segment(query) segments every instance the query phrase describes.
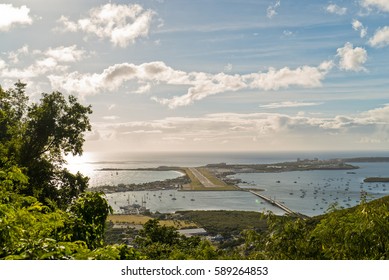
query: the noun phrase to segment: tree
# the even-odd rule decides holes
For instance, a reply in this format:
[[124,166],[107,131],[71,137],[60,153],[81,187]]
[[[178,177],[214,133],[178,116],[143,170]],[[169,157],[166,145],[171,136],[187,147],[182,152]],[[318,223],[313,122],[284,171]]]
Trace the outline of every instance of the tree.
[[108,204],[107,200],[103,198],[103,193],[91,192],[84,192],[69,208],[69,212],[71,220],[67,225],[72,235],[70,240],[75,241],[80,240],[85,242],[89,249],[94,249],[101,246],[105,243],[104,242],[105,224],[108,214],[112,212],[112,208]]
[[79,103],[74,96],[69,96],[67,101],[60,92],[54,92],[50,94],[44,94],[39,104],[34,104],[29,108],[27,117],[25,137],[23,143],[20,158],[22,164],[29,165],[33,160],[44,158],[56,163],[63,163],[62,154],[82,155],[82,146],[84,142],[83,132],[92,129],[87,115],[93,113],[90,106],[85,107]]
[[0,167],[7,162],[14,161],[16,156],[20,150],[20,145],[22,141],[24,129],[25,127],[23,123],[26,114],[28,98],[25,94],[24,91],[26,84],[24,84],[19,81],[19,82],[15,84],[15,88],[5,91],[0,87],[0,154],[2,158],[0,162]]
[[139,231],[139,236],[136,238],[135,242],[139,251],[149,259],[161,260],[162,259],[202,259],[206,260],[212,259],[216,259],[222,255],[220,251],[219,253],[208,241],[202,240],[198,237],[186,237],[178,233],[176,228],[171,226],[160,225],[158,219],[151,219],[144,224],[143,229]]
[[65,154],[82,155],[83,133],[91,128],[88,116],[92,111],[90,106],[82,106],[73,95],[66,99],[59,91],[43,95],[39,103],[28,105],[28,99],[25,94],[25,84],[17,82],[14,89],[4,91],[0,86],[0,259],[141,259],[145,257],[134,249],[123,245],[104,246],[103,241],[106,219],[111,209],[102,193],[84,192],[87,187],[88,179],[80,174],[72,174],[63,167]]
[[339,210],[335,209],[321,217],[311,218],[304,220],[300,218],[281,217],[269,216],[269,229],[263,233],[258,233],[251,231],[246,231],[246,250],[247,258],[254,259],[329,259],[334,260],[343,259],[347,260],[356,259],[389,259],[389,238],[388,234],[389,228],[389,197],[385,197],[368,203],[362,202],[362,204],[352,208]]
[[363,203],[351,211],[336,211],[324,217],[311,233],[311,236],[316,240],[317,246],[320,250],[320,257],[326,259],[389,259],[389,204],[386,198],[368,203]]
[[86,192],[72,203],[67,211],[51,208],[42,204],[34,197],[22,195],[12,191],[14,184],[27,184],[26,177],[16,167],[6,172],[0,172],[0,259],[26,259],[30,260],[41,259],[141,259],[145,258],[137,251],[124,245],[102,246],[102,236],[104,231],[106,207],[104,198],[100,194]]
[[82,106],[73,95],[66,99],[62,93],[56,92],[49,94],[43,93],[40,102],[28,105],[28,99],[25,93],[25,84],[17,82],[14,89],[5,91],[0,88],[0,154],[2,158],[0,167],[11,161],[24,170],[29,180],[29,185],[17,190],[24,194],[37,197],[40,202],[47,204],[54,202],[58,207],[65,209],[69,204],[73,200],[87,188],[88,179],[79,173],[73,175],[63,167],[65,154],[81,155],[84,141],[84,132],[89,131],[91,127],[88,116],[92,113],[91,106]]

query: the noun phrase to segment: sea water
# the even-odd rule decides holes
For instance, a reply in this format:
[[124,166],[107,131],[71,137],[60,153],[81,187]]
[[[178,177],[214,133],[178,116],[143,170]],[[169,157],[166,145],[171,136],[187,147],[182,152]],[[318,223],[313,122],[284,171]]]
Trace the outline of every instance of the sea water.
[[389,168],[389,163],[351,163],[361,168],[353,170],[325,170],[297,171],[274,173],[242,173],[232,176],[246,182],[239,185],[243,188],[254,188],[263,189],[262,194],[283,203],[292,210],[310,216],[318,215],[327,211],[330,207],[347,208],[359,204],[364,195],[367,201],[389,195],[389,183],[365,183],[363,182],[366,177],[383,177],[388,176]]
[[254,211],[261,211],[259,212],[271,211],[276,214],[283,215],[283,211],[262,200],[248,192],[240,191],[187,191],[166,190],[162,191],[136,191],[116,193],[111,193],[106,195],[109,203],[116,213],[122,213],[121,207],[128,205],[136,204],[143,205],[152,212],[169,213],[173,213],[177,211],[190,210],[231,210]]
[[[263,194],[283,203],[292,210],[310,216],[318,215],[327,211],[330,206],[343,207],[350,207],[360,203],[362,190],[367,194],[367,200],[378,198],[389,194],[389,184],[381,183],[363,183],[365,177],[389,177],[389,163],[351,163],[361,168],[353,170],[321,170],[272,173],[246,173],[236,174],[232,177],[240,179],[245,182],[239,185],[243,188],[254,188],[263,189]],[[315,158],[323,159],[376,156],[388,156],[389,153],[378,152],[316,153],[310,153],[185,153],[123,154],[93,161],[85,161],[72,165],[73,171],[78,170],[90,177],[90,186],[125,184],[136,183],[136,184],[175,178],[183,175],[179,172],[174,171],[109,170],[104,172],[100,169],[151,168],[161,166],[173,166],[188,167],[203,166],[210,163],[225,163],[232,164],[236,163],[251,164],[272,163],[290,161],[294,161],[298,158]],[[143,202],[148,209],[153,212],[173,212],[181,210],[235,210],[258,211],[271,211],[278,215],[284,212],[250,193],[237,191],[209,192],[185,192],[174,190],[164,191],[137,191],[108,194],[107,198],[110,204],[117,213],[121,212],[121,207],[130,204]]]

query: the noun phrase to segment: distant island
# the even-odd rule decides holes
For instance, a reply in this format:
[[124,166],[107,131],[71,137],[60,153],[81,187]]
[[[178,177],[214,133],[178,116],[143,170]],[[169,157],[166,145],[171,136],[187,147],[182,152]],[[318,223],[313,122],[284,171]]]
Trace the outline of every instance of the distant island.
[[344,162],[371,162],[389,162],[389,157],[357,157],[353,158],[348,158],[338,159]]
[[384,182],[383,183],[389,182],[389,177],[369,177],[363,180],[365,181],[363,182],[372,183]]
[[290,162],[286,162],[267,164],[228,164],[224,163],[214,164],[210,164],[206,165],[207,168],[214,169],[221,169],[228,170],[235,173],[271,173],[275,172],[298,171],[321,170],[344,170],[357,169],[360,167],[346,163],[346,161],[342,159],[321,160],[317,158],[311,159],[299,159],[299,157],[296,161]]

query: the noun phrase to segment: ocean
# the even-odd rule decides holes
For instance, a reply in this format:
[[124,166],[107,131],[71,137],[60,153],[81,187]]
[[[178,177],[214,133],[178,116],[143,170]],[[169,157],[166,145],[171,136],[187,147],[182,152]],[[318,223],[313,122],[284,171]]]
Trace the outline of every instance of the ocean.
[[[254,188],[263,189],[263,194],[283,203],[292,210],[309,216],[315,216],[326,212],[330,206],[334,206],[348,208],[361,202],[361,191],[367,192],[367,200],[375,199],[389,194],[389,183],[363,183],[363,179],[367,177],[380,176],[389,177],[389,163],[351,163],[361,168],[353,170],[327,170],[301,171],[274,173],[246,173],[232,175],[245,182],[239,186],[243,188]],[[137,168],[149,168],[163,166],[195,167],[212,163],[247,164],[284,162],[307,158],[311,159],[316,158],[323,159],[361,157],[389,156],[389,152],[306,152],[276,153],[252,153],[134,153],[87,155],[82,159],[70,161],[68,168],[72,171],[79,171],[90,178],[90,188],[106,184],[113,185],[135,183],[137,184],[175,178],[183,175],[179,172],[173,171],[130,171],[126,170],[110,171],[100,171],[104,168],[116,169]],[[107,194],[107,199],[115,212],[121,213],[121,207],[130,204],[143,202],[148,209],[153,212],[169,213],[181,210],[225,210],[270,211],[281,216],[284,212],[250,193],[237,191],[187,192],[172,190],[162,191],[138,191]]]

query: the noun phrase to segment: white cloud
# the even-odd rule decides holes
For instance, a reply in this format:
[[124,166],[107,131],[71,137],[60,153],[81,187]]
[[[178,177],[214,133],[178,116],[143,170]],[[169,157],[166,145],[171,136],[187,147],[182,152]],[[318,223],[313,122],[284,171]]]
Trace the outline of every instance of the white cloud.
[[288,30],[284,30],[283,33],[284,36],[289,37],[294,35],[294,33],[292,31]]
[[277,1],[273,4],[275,5],[270,5],[267,9],[267,17],[271,19],[272,18],[276,15],[277,15],[277,11],[276,10],[281,4],[280,0]]
[[224,67],[224,71],[227,72],[231,72],[233,68],[233,65],[230,63],[229,63]]
[[[116,64],[109,67],[99,74],[82,74],[77,71],[69,74],[65,77],[61,75],[50,75],[49,78],[54,88],[61,88],[69,92],[82,92],[86,95],[91,95],[96,94],[103,90],[108,90],[112,91],[118,89],[124,82],[137,79],[141,83],[148,81],[152,81],[156,83],[163,82],[170,84],[190,84],[185,72],[175,70],[167,66],[162,62],[156,61],[158,62],[145,63],[138,65],[128,63]],[[151,85],[147,84],[140,88],[140,90],[148,90]]]
[[361,0],[360,2],[362,6],[366,8],[370,8],[373,7],[385,12],[389,12],[389,1],[387,0]]
[[119,116],[113,115],[111,116],[103,116],[103,119],[106,120],[116,120],[120,118]]
[[139,4],[127,5],[105,4],[105,5],[89,10],[89,17],[80,19],[76,22],[70,21],[67,17],[63,16],[58,21],[62,23],[66,30],[71,32],[82,31],[88,34],[92,34],[102,39],[109,38],[112,43],[116,46],[125,47],[132,43],[137,39],[141,37],[147,37],[150,29],[152,18],[156,13],[151,10],[144,10]]
[[199,78],[195,80],[195,82],[185,95],[180,96],[176,96],[170,99],[155,99],[155,100],[172,108],[188,105],[197,100],[200,100],[210,95],[216,94],[227,91],[235,91],[248,88],[254,89],[271,90],[278,90],[282,88],[287,88],[291,86],[312,87],[316,87],[321,86],[321,81],[332,67],[332,62],[324,62],[318,67],[305,66],[292,70],[287,67],[278,70],[271,68],[265,73],[255,73],[243,75],[235,75],[233,76],[222,73],[215,75],[207,75],[204,73],[198,73]]
[[[62,15],[58,21],[58,22],[62,24],[65,29],[65,31],[73,32],[77,32],[79,27],[78,26],[77,22],[73,22],[71,21],[66,17]],[[56,28],[53,30],[59,31],[63,31],[62,28]]]
[[162,140],[167,141],[183,141],[187,139],[183,137],[178,137],[170,136],[168,137],[163,137]]
[[364,49],[359,47],[353,48],[353,46],[351,43],[347,42],[344,46],[345,47],[339,48],[337,50],[337,55],[340,59],[339,64],[339,68],[343,70],[350,71],[356,71],[367,70],[362,66],[367,60],[367,51]]
[[363,120],[364,118],[367,122],[371,123],[388,124],[389,122],[389,105],[385,105],[384,107],[373,109],[363,113],[362,114]]
[[5,61],[1,59],[0,60],[0,70],[6,67],[7,65]]
[[134,80],[140,83],[147,83],[137,90],[137,92],[149,91],[152,84],[164,83],[170,85],[186,85],[190,87],[185,95],[175,96],[169,99],[153,97],[153,100],[173,108],[188,105],[195,101],[203,99],[211,95],[217,94],[228,91],[236,91],[244,89],[278,90],[292,86],[311,87],[319,87],[326,74],[333,66],[333,61],[325,61],[317,67],[305,66],[294,69],[290,69],[287,67],[277,70],[272,68],[264,73],[255,73],[243,75],[229,75],[224,73],[212,74],[201,72],[189,72],[189,73],[171,68],[161,61],[157,61],[138,65],[126,63],[114,65],[106,69],[101,74],[81,74],[78,72],[71,73],[65,76],[61,75],[48,75],[53,88],[61,88],[69,92],[80,92],[86,95],[91,95],[96,94],[103,90],[113,91],[118,89],[121,85],[127,81]]
[[133,130],[135,131],[126,132],[126,134],[159,134],[163,132],[160,130]]
[[385,26],[385,27],[378,29],[375,33],[373,37],[369,39],[369,44],[374,47],[383,47],[389,45],[389,26]]
[[258,107],[263,108],[269,109],[288,108],[297,107],[316,106],[321,104],[323,103],[307,102],[302,102],[290,101],[286,101],[284,102],[276,103],[272,103],[264,105],[261,105]]
[[135,91],[133,92],[136,93],[141,94],[149,92],[151,89],[151,84],[149,83],[146,84],[141,86]]
[[162,99],[154,98],[154,100],[162,104],[167,105],[171,108],[176,108],[176,107],[189,105],[195,101],[200,100],[212,95],[228,91],[235,91],[249,87],[248,85],[244,80],[242,76],[238,75],[228,75],[223,73],[215,74],[215,75],[204,73],[188,73],[186,80],[190,83],[186,83],[191,85],[186,94],[180,96],[176,96],[170,99]]
[[363,26],[363,24],[359,21],[354,19],[352,23],[352,25],[353,29],[360,32],[360,37],[363,38],[367,35],[367,28]]
[[17,79],[25,80],[29,80],[32,78],[38,77],[50,71],[54,71],[58,65],[57,64],[53,59],[40,59],[42,60],[38,60],[34,63],[26,67],[20,69],[18,68],[13,68],[5,67],[1,70],[0,74],[2,78]]
[[54,74],[49,75],[48,78],[50,80],[52,88],[64,89],[69,92],[77,93],[81,93],[83,95],[90,95],[97,94],[102,88],[101,82],[102,84],[101,78],[99,74],[95,74],[89,75],[91,74],[82,75],[78,71],[70,73],[67,77],[62,75]]
[[27,55],[29,53],[29,49],[28,45],[24,45],[23,47],[13,52],[11,52],[8,54],[8,58],[11,62],[15,64],[19,62],[19,56],[22,55]]
[[85,140],[88,141],[96,141],[101,140],[101,137],[100,132],[94,129],[90,132],[86,132],[85,135]]
[[[361,113],[357,115],[339,115],[332,117],[315,117],[302,114],[291,115],[275,113],[220,113],[208,114],[197,117],[170,117],[158,120],[118,123],[100,123],[95,126],[101,135],[112,135],[126,143],[141,143],[146,149],[152,147],[160,147],[162,140],[165,148],[180,148],[184,149],[193,148],[219,148],[221,143],[229,143],[232,149],[239,149],[243,146],[247,149],[258,148],[258,143],[263,147],[277,149],[281,147],[294,148],[333,148],[332,144],[336,144],[338,148],[350,148],[361,143],[361,139],[374,138],[377,143],[386,143],[388,138],[389,106],[385,106]],[[152,134],[159,134],[160,136],[154,138]],[[180,140],[185,140],[180,147]]]
[[76,45],[71,46],[67,47],[62,46],[57,48],[52,49],[52,48],[48,49],[45,53],[46,56],[54,59],[59,62],[74,62],[82,60],[85,57],[86,51],[79,49],[78,50]]
[[333,14],[342,15],[346,14],[347,10],[347,8],[345,7],[341,7],[335,4],[330,4],[326,7],[326,11]]
[[108,108],[106,109],[110,110],[114,109],[116,106],[116,104],[112,104],[106,107]]
[[265,73],[257,73],[245,75],[243,76],[244,80],[248,81],[250,87],[254,89],[273,90],[278,90],[283,88],[287,88],[291,86],[299,86],[308,88],[313,87],[317,87],[321,86],[321,82],[330,69],[334,66],[332,61],[326,61],[322,63],[317,67],[307,66],[299,67],[295,69],[291,69],[287,67],[278,70],[271,68]]
[[26,6],[24,5],[19,8],[15,7],[11,4],[0,4],[0,31],[9,31],[13,26],[18,24],[23,25],[31,25],[33,21],[31,17],[29,15],[30,9]]
[[[41,78],[49,73],[51,74],[62,75],[67,71],[69,67],[68,63],[79,61],[88,56],[84,50],[80,50],[74,45],[70,47],[49,48],[47,51],[35,50],[30,51],[28,46],[26,45],[21,48],[13,52],[8,52],[8,63],[4,63],[0,70],[0,76],[4,79],[10,79],[15,81],[20,79],[29,84],[29,86],[36,81],[40,84],[42,84]],[[23,66],[20,60],[20,56],[23,55]],[[36,80],[40,79],[40,81]]]

